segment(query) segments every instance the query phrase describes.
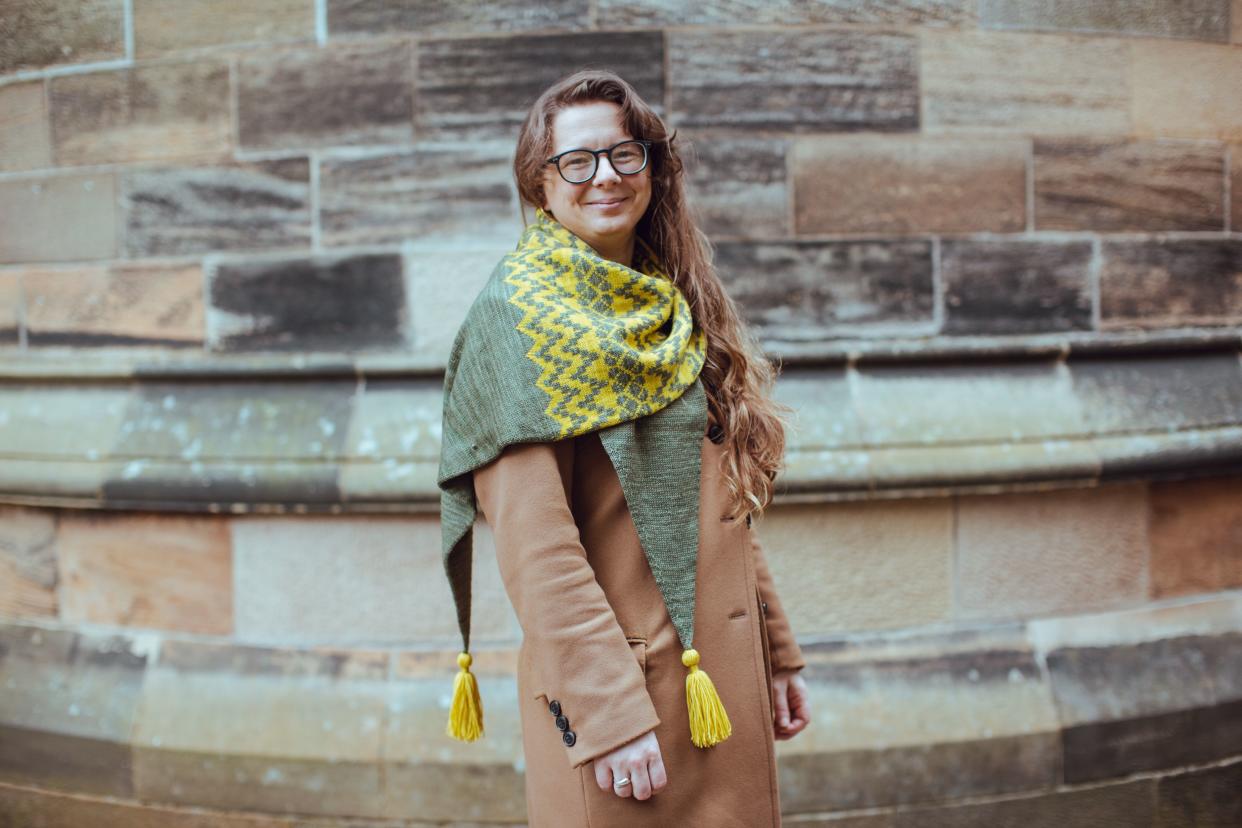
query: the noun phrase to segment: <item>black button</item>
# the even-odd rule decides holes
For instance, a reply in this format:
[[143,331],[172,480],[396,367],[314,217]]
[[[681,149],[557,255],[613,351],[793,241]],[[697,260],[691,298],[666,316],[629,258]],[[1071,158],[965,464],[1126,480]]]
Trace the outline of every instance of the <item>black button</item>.
[[723,442],[724,434],[723,430],[718,424],[713,424],[708,430],[707,435],[712,442],[718,444]]
[[576,741],[576,734],[571,730],[567,730],[563,732],[563,740],[566,746],[572,747]]
[[555,723],[558,729],[562,731],[568,730],[569,724],[566,717],[562,715],[557,715],[555,719]]
[[767,602],[762,602],[762,608],[765,615],[769,614],[768,613],[768,606]]
[[558,700],[552,700],[549,704],[549,709],[552,715],[557,716],[561,715],[561,706]]

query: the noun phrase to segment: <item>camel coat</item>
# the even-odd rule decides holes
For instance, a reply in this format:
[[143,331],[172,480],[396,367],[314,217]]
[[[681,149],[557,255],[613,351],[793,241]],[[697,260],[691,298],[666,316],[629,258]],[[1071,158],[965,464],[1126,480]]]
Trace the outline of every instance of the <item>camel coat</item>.
[[[729,494],[718,466],[724,447],[703,437],[700,522],[694,643],[732,722],[732,736],[711,748],[697,748],[690,738],[681,645],[642,550],[615,471],[596,433],[555,442],[513,445],[473,474],[479,508],[493,531],[503,582],[524,632],[517,677],[525,759],[529,828],[595,828],[653,826],[752,828],[781,825],[774,751],[772,673],[806,665],[779,602],[761,547],[748,521],[724,521]],[[599,789],[592,760],[655,728],[669,783],[644,802]]]

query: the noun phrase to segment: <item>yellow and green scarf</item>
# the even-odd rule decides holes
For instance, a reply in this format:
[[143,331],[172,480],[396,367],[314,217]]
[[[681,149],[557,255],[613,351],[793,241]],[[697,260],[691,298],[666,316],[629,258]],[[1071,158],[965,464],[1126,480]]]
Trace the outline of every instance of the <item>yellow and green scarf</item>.
[[445,374],[440,467],[442,549],[463,642],[447,733],[466,742],[483,734],[482,708],[469,651],[473,525],[477,514],[472,472],[497,457],[508,444],[562,440],[597,431],[618,475],[644,551],[684,650],[692,742],[706,748],[728,737],[732,728],[709,677],[699,667],[693,641],[702,439],[708,422],[706,400],[699,377],[705,357],[705,333],[693,323],[689,304],[641,238],[636,244],[633,269],[607,259],[542,210],[525,230],[515,250],[503,257],[471,307],[455,339]]

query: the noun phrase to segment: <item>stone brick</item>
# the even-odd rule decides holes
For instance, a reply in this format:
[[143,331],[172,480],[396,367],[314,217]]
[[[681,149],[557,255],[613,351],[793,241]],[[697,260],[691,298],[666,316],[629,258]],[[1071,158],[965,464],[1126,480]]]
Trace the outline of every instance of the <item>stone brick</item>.
[[1102,329],[1145,328],[1220,325],[1235,325],[1242,322],[1242,282],[1237,278],[1242,269],[1242,240],[1232,239],[1107,239],[1102,242],[1102,264],[1100,272],[1101,323]]
[[[56,383],[40,384],[11,380],[0,385],[0,418],[4,426],[0,431],[0,452],[6,459],[6,464],[15,463],[33,450],[39,456],[65,458],[60,473],[47,483],[52,487],[45,494],[80,495],[79,485],[91,492],[98,481],[94,478],[78,479],[64,472],[76,460],[85,461],[84,465],[100,468],[100,458],[114,441],[124,422],[128,387],[119,383]],[[6,473],[11,472],[12,466],[6,466]]]
[[73,346],[118,345],[202,346],[204,331],[201,268],[196,264],[148,263],[118,263],[108,266],[25,270],[23,277],[26,300],[26,321],[30,345],[69,345]]
[[[1242,232],[1242,143],[1237,143],[1230,146],[1230,204],[1229,211],[1231,219],[1231,229],[1235,232]],[[1238,0],[1238,17],[1242,18],[1242,0]],[[1242,20],[1237,24],[1242,27]],[[1238,42],[1242,42],[1241,36]]]
[[315,38],[315,0],[185,0],[133,0],[133,35],[135,56],[140,59],[182,50],[223,45],[262,43],[313,42]]
[[[112,173],[74,174],[0,181],[0,200],[6,219],[0,223],[0,262],[70,261],[80,259],[110,258],[116,255],[117,243],[116,180]],[[73,232],[67,234],[64,228],[73,228]]]
[[205,252],[309,247],[311,238],[310,171],[307,158],[293,158],[223,166],[188,166],[148,168],[123,172],[121,181],[127,257],[200,254]]
[[89,826],[93,828],[313,828],[371,828],[361,822],[336,823],[330,826],[319,823],[309,823],[295,818],[267,817],[250,814],[205,813],[202,809],[175,808],[148,803],[110,801],[30,788],[0,787],[0,824],[25,828],[57,828],[61,826]]
[[[1018,826],[1025,828],[1062,828],[1069,826],[1150,826],[1153,791],[1157,781],[1150,779],[1139,779],[1120,783],[1094,786],[1080,789],[1062,789],[1030,795],[963,804],[949,803],[936,807],[903,810],[894,817],[893,828],[920,828],[925,825],[940,828],[994,828]],[[835,823],[825,824],[825,828],[836,828]]]
[[677,126],[798,131],[911,131],[919,129],[919,76],[916,39],[906,34],[857,31],[715,31],[675,30],[668,32],[670,108]]
[[687,186],[692,202],[701,216],[702,229],[710,235],[746,238],[784,238],[790,235],[789,185],[786,173],[786,156],[789,150],[789,141],[782,138],[758,137],[732,137],[710,133],[702,133],[691,138],[689,147],[681,150],[687,173]]
[[777,400],[793,409],[791,425],[796,438],[787,444],[786,470],[778,480],[779,490],[791,492],[806,489],[860,488],[868,486],[870,453],[864,447],[861,422],[853,402],[849,376],[840,368],[801,369],[785,367],[774,391]]
[[48,167],[52,165],[51,145],[43,80],[0,85],[0,171],[15,171]]
[[325,159],[320,166],[320,218],[324,245],[375,244],[413,239],[438,247],[454,244],[465,247],[492,242],[511,250],[521,233],[511,162],[512,145],[470,143],[463,146],[419,148],[407,153],[352,159]]
[[18,346],[20,342],[20,329],[22,324],[23,306],[21,275],[21,270],[0,271],[0,346]]
[[[434,516],[390,517],[373,516],[364,518],[318,517],[253,517],[233,519],[233,532],[237,577],[237,627],[239,636],[253,640],[346,644],[362,642],[407,642],[413,637],[451,648],[460,644],[456,616],[441,560],[439,522]],[[473,640],[508,639],[512,635],[511,611],[488,543],[478,543],[475,554]]]
[[1136,41],[1129,44],[1133,125],[1134,134],[1210,138],[1242,140],[1242,97],[1235,92],[1242,87],[1242,61],[1238,60],[1237,49],[1230,46],[1158,40],[1154,41]]
[[74,64],[125,58],[124,0],[9,0],[5,5],[5,36],[0,43],[0,74],[23,69],[36,69],[59,64]]
[[793,158],[796,228],[799,234],[832,233],[897,233],[1018,232],[1026,227],[1025,189],[1028,140],[975,138],[936,139],[917,136],[868,136],[807,137],[796,141]]
[[1242,762],[1236,761],[1227,764],[1165,776],[1155,780],[1156,792],[1154,828],[1195,828],[1214,825],[1221,826],[1242,824],[1242,798],[1237,795],[1242,786]]
[[499,139],[512,142],[531,104],[544,89],[568,73],[589,66],[609,68],[624,77],[657,112],[663,113],[664,86],[664,39],[659,31],[645,32],[595,32],[559,35],[521,35],[504,38],[461,38],[421,40],[418,49],[417,129],[420,139],[455,140]]
[[1127,73],[1129,54],[1127,43],[1094,38],[1087,49],[1079,36],[926,29],[920,29],[920,86],[923,99],[924,131],[930,133],[968,129],[974,132],[1003,132],[1027,135],[1074,133],[1127,133],[1130,126],[1130,84]]
[[957,501],[954,612],[956,618],[1012,618],[1097,610],[1146,600],[1148,550],[1146,490],[1140,483],[1091,489],[960,497]]
[[320,48],[269,50],[241,57],[238,68],[238,131],[240,144],[247,149],[273,149],[368,144],[402,144],[413,140],[414,86],[414,47],[410,41],[372,43],[366,42]]
[[674,26],[737,26],[770,25],[791,26],[799,24],[929,25],[972,26],[977,22],[973,4],[964,0],[905,0],[899,3],[859,3],[848,0],[738,0],[728,3],[691,4],[677,0],[598,0],[600,26],[641,27]]
[[1172,482],[1152,482],[1149,492],[1151,552],[1151,597],[1158,598],[1200,592],[1211,592],[1242,587],[1242,477],[1213,477],[1204,479]]
[[946,499],[865,503],[842,502],[825,505],[794,505],[774,507],[755,527],[775,576],[798,573],[797,577],[782,577],[779,593],[794,630],[802,637],[849,631],[902,628],[943,621],[950,616],[952,587],[952,504]]
[[1231,13],[1232,31],[1231,42],[1236,43],[1242,43],[1242,0],[1233,0]]
[[980,24],[985,28],[1031,30],[1073,31],[1094,34],[1123,34],[1227,42],[1229,38],[1229,0],[1107,0],[1103,2],[1083,3],[1068,0],[1046,3],[1024,3],[1019,0],[981,0],[979,12]]
[[111,71],[60,76],[49,79],[49,105],[55,160],[60,164],[97,164],[168,159],[182,157],[219,158],[230,150],[229,71],[224,59],[204,59],[193,62],[151,64]]
[[369,377],[364,391],[353,401],[339,474],[339,484],[344,497],[352,501],[406,501],[416,496],[429,502],[438,490],[435,485],[440,447],[439,436],[443,402],[443,383],[437,378],[425,376],[415,378]]
[[525,3],[518,0],[493,0],[487,3],[444,3],[437,0],[327,0],[327,24],[330,35],[363,34],[385,35],[402,31],[423,35],[519,32],[529,30],[579,30],[589,28],[592,22],[588,0],[558,0],[536,4]]
[[376,253],[305,258],[220,263],[208,276],[208,335],[212,348],[224,351],[259,350],[348,350],[401,346],[405,342],[407,315],[401,256],[393,254]]
[[413,356],[428,365],[441,366],[447,363],[453,340],[471,304],[490,276],[497,262],[514,248],[517,239],[515,235],[506,246],[498,241],[493,245],[483,241],[475,245],[437,249],[414,249],[409,256],[407,293],[411,298]]
[[1084,241],[1059,242],[1001,238],[972,240],[959,239],[943,241],[941,248],[941,270],[945,294],[944,333],[1012,335],[1092,329],[1092,303],[1088,276],[1092,251],[1091,243]]
[[1224,154],[1220,146],[1179,142],[1135,141],[1128,140],[1036,139],[1034,143],[1034,218],[1036,230],[1131,231],[1222,231],[1224,218]]
[[227,521],[216,516],[67,513],[62,516],[54,543],[63,579],[59,589],[62,619],[73,624],[92,623],[162,629],[210,635],[230,635],[233,631],[233,567]]
[[804,343],[857,334],[923,330],[932,322],[933,300],[931,244],[923,240],[874,241],[864,240],[835,242],[723,242],[717,246],[716,264],[731,296],[738,302],[745,316],[765,340]]
[[0,505],[0,616],[11,618],[36,617],[55,617],[58,612],[57,588],[60,578],[53,540],[55,533],[55,513],[49,510]]

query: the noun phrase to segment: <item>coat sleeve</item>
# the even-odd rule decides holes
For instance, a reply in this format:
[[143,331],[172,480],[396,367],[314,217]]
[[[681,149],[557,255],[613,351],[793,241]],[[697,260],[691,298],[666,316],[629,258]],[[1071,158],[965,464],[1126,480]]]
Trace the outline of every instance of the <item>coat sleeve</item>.
[[790,623],[775,589],[775,585],[769,569],[763,545],[753,527],[750,531],[753,544],[756,576],[761,599],[764,603],[765,620],[771,654],[771,666],[774,673],[779,671],[801,669],[807,665],[793,634]]
[[[590,565],[569,505],[573,468],[573,440],[510,445],[496,459],[474,471],[474,484],[479,507],[494,534],[497,558],[504,585],[523,630],[535,673],[549,702],[557,700],[575,738],[566,748],[570,765],[575,768],[652,730],[660,721],[648,691],[645,676]],[[556,728],[554,717],[549,713],[545,727]]]

